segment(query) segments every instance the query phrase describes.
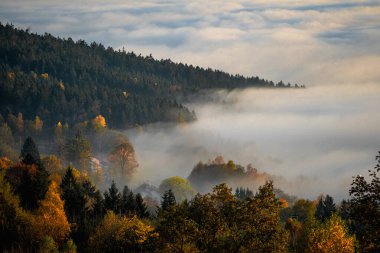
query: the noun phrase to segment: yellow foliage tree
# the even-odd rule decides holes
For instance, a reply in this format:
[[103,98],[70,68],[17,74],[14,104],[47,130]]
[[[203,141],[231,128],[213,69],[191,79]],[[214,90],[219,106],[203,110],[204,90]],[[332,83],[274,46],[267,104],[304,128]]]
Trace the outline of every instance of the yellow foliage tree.
[[34,122],[34,126],[35,130],[39,132],[40,131],[41,131],[43,126],[43,122],[38,115],[37,117],[36,115]]
[[347,230],[343,221],[338,215],[334,214],[330,219],[316,227],[311,230],[309,235],[308,244],[308,253],[349,253],[354,252],[354,237],[347,234]]
[[45,197],[41,202],[36,216],[33,222],[32,229],[35,235],[37,240],[42,240],[44,237],[49,236],[54,239],[54,241],[58,243],[62,243],[68,236],[70,232],[70,226],[64,211],[64,203],[61,198],[58,192],[58,188],[57,184],[53,181],[50,185]]
[[144,244],[146,243],[149,238],[154,238],[158,236],[153,227],[145,224],[135,216],[131,218],[123,216],[119,217],[112,212],[110,210],[89,240],[89,246],[93,252],[145,252]]
[[105,118],[101,115],[99,115],[95,117],[92,121],[92,123],[95,129],[101,129],[106,128],[106,122]]

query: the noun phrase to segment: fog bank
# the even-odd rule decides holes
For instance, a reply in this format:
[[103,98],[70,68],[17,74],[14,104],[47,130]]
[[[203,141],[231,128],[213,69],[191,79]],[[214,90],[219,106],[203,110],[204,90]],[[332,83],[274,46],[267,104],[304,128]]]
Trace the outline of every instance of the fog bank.
[[158,185],[163,178],[176,175],[186,178],[199,160],[208,161],[221,154],[226,160],[232,160],[245,166],[250,163],[260,171],[264,171],[281,178],[275,184],[287,192],[301,197],[316,198],[320,193],[329,194],[338,199],[347,198],[352,176],[359,174],[368,175],[367,170],[375,165],[375,156],[380,147],[380,88],[377,84],[355,85],[313,87],[305,89],[248,89],[229,92],[216,90],[213,95],[219,99],[209,102],[199,101],[187,105],[195,111],[199,120],[183,126],[168,124],[153,124],[140,129],[133,129],[125,132],[134,146],[140,166],[134,183],[147,182]]

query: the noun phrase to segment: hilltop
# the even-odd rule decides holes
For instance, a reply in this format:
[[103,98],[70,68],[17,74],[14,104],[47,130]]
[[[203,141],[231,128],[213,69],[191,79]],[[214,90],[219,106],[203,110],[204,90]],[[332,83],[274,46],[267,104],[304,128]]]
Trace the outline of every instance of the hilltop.
[[95,42],[88,44],[83,40],[74,41],[70,38],[64,39],[46,33],[42,35],[34,34],[27,30],[19,29],[11,25],[0,24],[0,101],[1,115],[5,118],[10,114],[16,115],[21,112],[25,119],[33,120],[37,116],[44,121],[45,126],[52,126],[58,122],[73,124],[90,120],[100,114],[106,118],[109,126],[113,128],[123,128],[131,126],[161,121],[190,121],[195,119],[195,113],[190,111],[178,101],[178,97],[186,96],[202,90],[219,88],[228,89],[252,87],[292,87],[281,82],[276,84],[258,77],[244,77],[240,75],[232,75],[218,70],[206,69],[195,66],[179,63],[175,63],[170,60],[157,60],[150,56],[146,57],[122,50],[115,50]]

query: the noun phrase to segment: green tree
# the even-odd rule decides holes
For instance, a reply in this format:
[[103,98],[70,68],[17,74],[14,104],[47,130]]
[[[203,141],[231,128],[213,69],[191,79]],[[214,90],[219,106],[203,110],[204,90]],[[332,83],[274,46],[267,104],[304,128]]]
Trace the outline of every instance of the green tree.
[[62,192],[62,198],[64,201],[64,205],[65,211],[67,215],[68,220],[72,223],[77,222],[84,212],[85,208],[85,197],[81,188],[81,187],[74,174],[74,170],[72,167],[68,167],[60,185]]
[[44,253],[57,253],[59,252],[57,248],[56,244],[53,238],[49,236],[45,236],[40,243],[39,250],[39,252]]
[[41,160],[40,156],[39,151],[36,144],[33,139],[30,136],[26,138],[26,139],[21,150],[20,159],[24,164],[30,165],[32,164],[41,165]]
[[171,189],[177,201],[180,202],[186,199],[190,199],[195,196],[196,192],[191,186],[189,181],[178,176],[174,176],[166,179],[162,181],[159,187],[159,191],[162,195],[163,194],[170,189]]
[[106,210],[109,210],[114,212],[115,213],[120,214],[121,212],[122,197],[114,181],[112,181],[111,187],[104,193],[105,205]]
[[139,193],[137,193],[135,199],[136,203],[135,204],[135,211],[136,215],[140,218],[145,218],[149,217],[149,212],[147,210],[147,206],[143,199],[141,194]]
[[165,191],[162,197],[161,205],[161,209],[165,211],[166,210],[167,210],[171,207],[176,205],[176,200],[174,195],[171,189],[170,189],[166,191]]
[[229,225],[230,229],[232,232],[230,237],[232,244],[228,243],[230,247],[237,252],[241,251],[268,252],[286,252],[287,244],[287,236],[286,232],[282,227],[280,223],[279,213],[281,208],[279,200],[276,197],[273,191],[273,182],[267,182],[259,188],[253,199],[247,199],[241,203],[240,208],[236,210],[237,213],[236,222]]
[[83,171],[85,171],[89,168],[91,153],[91,145],[89,141],[84,137],[80,131],[78,131],[74,138],[70,139],[68,139],[65,145],[65,157],[67,161],[72,162],[72,163]]
[[332,197],[328,195],[325,197],[322,196],[318,202],[316,209],[315,215],[317,219],[323,222],[324,221],[330,217],[331,217],[332,214],[336,212],[336,207]]
[[369,170],[369,176],[371,180],[369,182],[361,175],[356,176],[353,181],[349,193],[351,197],[350,204],[349,217],[352,221],[353,229],[360,246],[360,250],[363,252],[379,252],[380,250],[380,197],[380,178],[378,174],[380,171],[380,151],[378,156],[376,156],[377,164],[372,170]]
[[130,214],[135,214],[136,200],[136,198],[133,192],[131,191],[125,186],[123,190],[122,198],[121,202],[121,210],[122,214],[127,214],[132,215]]
[[193,252],[197,252],[196,238],[199,236],[196,223],[189,215],[189,207],[187,201],[183,201],[183,202],[170,208],[166,210],[160,209],[158,213],[158,219],[159,223],[157,227],[157,231],[160,235],[158,245],[159,249],[158,252],[177,252],[182,253]]

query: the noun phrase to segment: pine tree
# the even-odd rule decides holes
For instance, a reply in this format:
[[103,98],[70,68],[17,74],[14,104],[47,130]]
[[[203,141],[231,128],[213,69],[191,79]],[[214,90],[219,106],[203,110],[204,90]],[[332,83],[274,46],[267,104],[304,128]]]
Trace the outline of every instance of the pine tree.
[[107,210],[111,210],[116,214],[120,214],[121,212],[121,206],[122,200],[121,195],[114,181],[112,181],[111,187],[104,193],[105,201],[105,209]]
[[162,198],[161,206],[162,210],[166,211],[167,210],[172,206],[176,205],[176,200],[174,195],[171,189],[169,189],[169,190],[165,192]]
[[76,222],[83,213],[85,209],[85,198],[80,185],[75,178],[73,168],[68,167],[60,185],[62,190],[62,198],[65,202],[64,206],[67,215],[70,222]]
[[136,199],[135,209],[136,215],[140,218],[144,218],[149,217],[149,212],[147,211],[147,207],[143,199],[141,194],[139,192],[136,196],[135,201]]
[[126,214],[128,212],[127,208],[128,210],[128,197],[130,192],[131,192],[129,188],[127,187],[129,186],[124,186],[122,194],[121,206],[121,210],[122,214]]
[[336,212],[336,207],[332,197],[328,195],[325,196],[327,197],[322,197],[319,201],[316,208],[316,212],[315,214],[316,218],[323,222],[324,221],[330,217],[331,217],[332,214]]
[[371,181],[367,181],[363,176],[359,175],[354,178],[349,193],[352,198],[350,202],[349,218],[353,221],[353,228],[360,245],[360,250],[363,252],[380,252],[380,210],[379,206],[380,200],[380,179],[379,175],[380,171],[380,154],[376,156],[377,164],[374,169],[368,171]]
[[30,165],[34,164],[39,165],[41,165],[41,160],[39,152],[36,144],[33,139],[29,136],[30,137],[27,137],[23,145],[20,156],[20,160],[25,164]]
[[27,137],[21,151],[20,158],[22,162],[19,166],[15,166],[7,173],[17,175],[19,170],[21,173],[20,181],[13,185],[17,193],[20,194],[22,204],[25,208],[34,209],[38,207],[38,201],[43,199],[50,185],[49,174],[44,167],[41,161],[38,149],[35,143],[31,137]]

